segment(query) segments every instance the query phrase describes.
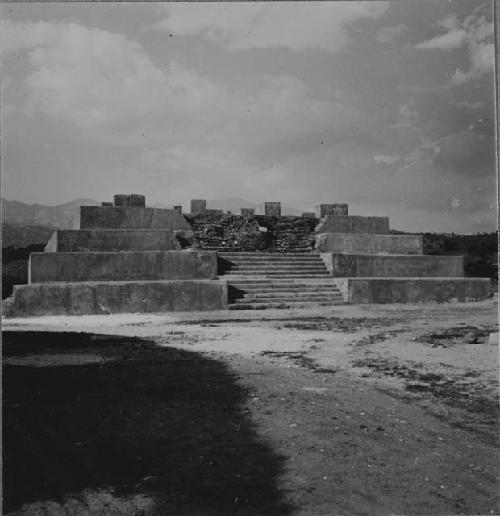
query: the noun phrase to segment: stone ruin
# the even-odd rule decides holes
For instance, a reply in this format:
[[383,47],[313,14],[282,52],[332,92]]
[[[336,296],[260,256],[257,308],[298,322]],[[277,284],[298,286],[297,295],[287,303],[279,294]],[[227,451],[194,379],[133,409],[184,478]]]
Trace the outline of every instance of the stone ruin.
[[190,214],[182,214],[182,208],[164,209],[146,207],[144,195],[114,195],[114,203],[105,202],[100,206],[82,206],[80,210],[80,228],[75,230],[56,230],[42,253],[30,253],[28,285],[15,285],[13,295],[4,305],[4,315],[11,316],[58,314],[102,314],[122,312],[152,312],[198,310],[277,308],[363,303],[430,303],[480,300],[489,296],[490,280],[486,278],[464,278],[463,257],[423,255],[423,236],[390,234],[388,217],[349,216],[347,204],[322,204],[300,217],[282,217],[280,202],[266,202],[264,215],[255,215],[254,211],[242,209],[242,215],[233,215],[217,210],[207,210],[205,200],[192,200]]

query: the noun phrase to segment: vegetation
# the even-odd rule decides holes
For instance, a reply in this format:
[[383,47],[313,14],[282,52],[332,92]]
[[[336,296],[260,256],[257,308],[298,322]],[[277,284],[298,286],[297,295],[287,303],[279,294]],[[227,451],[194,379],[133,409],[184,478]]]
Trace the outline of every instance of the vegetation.
[[13,290],[13,286],[17,284],[26,284],[28,280],[28,260],[31,252],[42,252],[46,244],[32,244],[25,247],[18,248],[11,246],[2,248],[2,299],[10,296]]
[[483,277],[489,277],[495,285],[498,284],[498,232],[469,235],[426,233],[423,234],[424,246],[424,254],[437,255],[464,255],[465,271],[466,276]]

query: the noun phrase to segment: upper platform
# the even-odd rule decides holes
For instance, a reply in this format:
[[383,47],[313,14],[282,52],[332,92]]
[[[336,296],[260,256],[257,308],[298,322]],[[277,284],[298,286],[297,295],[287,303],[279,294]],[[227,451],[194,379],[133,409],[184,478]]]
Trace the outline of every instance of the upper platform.
[[183,215],[174,210],[167,209],[125,206],[81,206],[80,211],[80,229],[157,229],[182,230],[189,231],[191,228]]
[[316,234],[327,233],[347,233],[370,234],[389,234],[389,221],[388,217],[382,217],[342,215],[328,215],[321,220],[316,229]]

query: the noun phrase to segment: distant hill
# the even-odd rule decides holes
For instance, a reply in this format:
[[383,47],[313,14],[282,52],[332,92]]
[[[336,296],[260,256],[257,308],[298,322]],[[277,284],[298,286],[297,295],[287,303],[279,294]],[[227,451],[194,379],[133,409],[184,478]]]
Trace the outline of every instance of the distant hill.
[[74,229],[79,223],[79,207],[83,205],[100,205],[99,202],[89,199],[79,199],[63,204],[52,206],[48,206],[37,204],[28,204],[16,201],[9,201],[2,198],[2,222],[17,226],[42,226],[65,229]]

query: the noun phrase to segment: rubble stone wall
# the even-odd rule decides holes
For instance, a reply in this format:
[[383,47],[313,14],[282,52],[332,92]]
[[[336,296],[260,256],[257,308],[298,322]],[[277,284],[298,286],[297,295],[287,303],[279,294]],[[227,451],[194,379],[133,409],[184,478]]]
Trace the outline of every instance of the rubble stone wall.
[[318,220],[299,217],[276,217],[261,215],[250,217],[235,215],[210,216],[204,215],[185,216],[193,229],[193,248],[198,249],[240,252],[264,251],[273,252],[308,252],[314,250],[315,242],[315,230]]

